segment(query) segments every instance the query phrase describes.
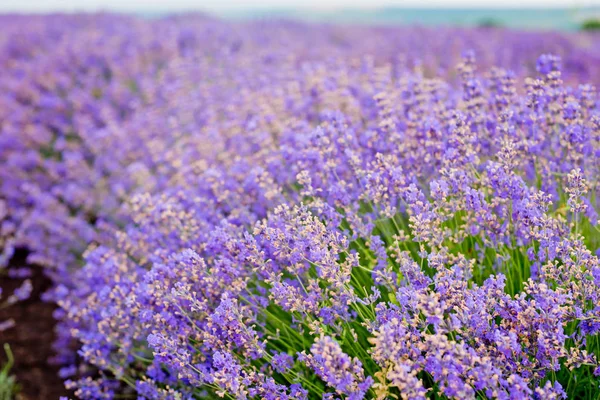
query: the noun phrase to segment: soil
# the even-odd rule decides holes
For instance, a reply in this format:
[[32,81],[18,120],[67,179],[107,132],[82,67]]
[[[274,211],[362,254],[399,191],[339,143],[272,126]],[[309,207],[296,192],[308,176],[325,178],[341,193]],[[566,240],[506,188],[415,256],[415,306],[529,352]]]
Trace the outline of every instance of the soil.
[[[52,286],[50,280],[44,275],[41,267],[33,265],[27,265],[26,261],[27,251],[19,250],[15,254],[10,263],[9,268],[30,267],[32,272],[31,278],[33,289],[31,297],[27,300],[0,310],[0,322],[12,318],[15,322],[15,326],[0,333],[0,365],[4,365],[6,358],[2,347],[4,343],[8,343],[14,355],[15,363],[11,371],[20,386],[20,391],[15,400],[52,400],[64,396],[73,395],[65,389],[62,380],[57,376],[58,367],[48,363],[48,359],[53,356],[52,343],[54,339],[54,332],[55,322],[53,315],[56,305],[41,301],[40,295]],[[12,279],[2,275],[0,282],[4,299],[10,295],[16,287],[21,285],[24,279]]]

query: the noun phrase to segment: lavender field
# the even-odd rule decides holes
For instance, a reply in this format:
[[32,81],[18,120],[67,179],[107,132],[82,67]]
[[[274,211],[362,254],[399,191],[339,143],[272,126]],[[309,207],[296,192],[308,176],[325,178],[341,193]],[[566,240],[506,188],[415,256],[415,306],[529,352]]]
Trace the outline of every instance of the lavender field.
[[[600,97],[600,34],[479,29],[328,25],[285,21],[227,22],[199,15],[147,19],[111,14],[0,16],[0,280],[4,281],[0,309],[10,310],[35,298],[46,303],[55,321],[52,328],[21,327],[9,314],[0,323],[0,343],[13,331],[52,346],[48,370],[57,372],[70,399],[351,399],[600,399]],[[10,399],[15,383],[0,371],[0,399]],[[33,276],[40,267],[50,284],[42,291]],[[26,346],[15,354],[14,366],[35,349]],[[28,392],[27,381],[17,372],[23,396]],[[35,325],[37,308],[24,311]],[[34,336],[53,329],[52,338]]]

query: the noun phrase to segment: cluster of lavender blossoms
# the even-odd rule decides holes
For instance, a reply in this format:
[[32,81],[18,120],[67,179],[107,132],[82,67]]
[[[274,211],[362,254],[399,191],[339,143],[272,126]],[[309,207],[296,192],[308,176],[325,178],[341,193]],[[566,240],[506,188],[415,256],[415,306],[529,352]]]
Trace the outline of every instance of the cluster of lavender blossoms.
[[600,389],[600,232],[600,104],[594,84],[600,84],[600,39],[597,35],[478,30],[305,25],[291,22],[226,23],[198,16],[146,20],[110,15],[5,17],[0,38],[0,264],[6,266],[16,248],[27,248],[30,262],[44,265],[55,286],[45,297],[59,304],[56,351],[66,385],[81,399],[341,399],[596,399]]

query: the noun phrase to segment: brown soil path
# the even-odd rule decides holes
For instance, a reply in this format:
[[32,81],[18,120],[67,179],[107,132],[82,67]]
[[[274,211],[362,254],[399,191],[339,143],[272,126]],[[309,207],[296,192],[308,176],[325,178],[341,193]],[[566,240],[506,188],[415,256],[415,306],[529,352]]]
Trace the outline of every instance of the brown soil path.
[[[32,270],[31,280],[33,285],[33,291],[30,298],[0,311],[0,322],[10,318],[15,320],[16,326],[0,333],[0,361],[3,365],[6,359],[2,345],[8,342],[15,357],[15,364],[12,369],[12,374],[16,376],[21,388],[16,400],[52,400],[69,395],[57,374],[58,368],[49,364],[48,360],[52,355],[52,343],[54,339],[54,331],[55,321],[52,315],[56,306],[42,301],[39,296],[50,287],[51,282],[43,273],[41,267],[28,265]],[[11,279],[3,275],[0,279],[4,299],[8,296],[22,283],[23,279]],[[17,251],[8,268],[14,268],[26,266],[26,251]]]

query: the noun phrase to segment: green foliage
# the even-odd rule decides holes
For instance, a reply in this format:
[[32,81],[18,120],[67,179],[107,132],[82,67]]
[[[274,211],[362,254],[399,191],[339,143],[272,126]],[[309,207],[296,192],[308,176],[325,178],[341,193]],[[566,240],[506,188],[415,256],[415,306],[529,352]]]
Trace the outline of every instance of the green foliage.
[[0,371],[0,400],[10,400],[14,398],[14,396],[18,390],[18,386],[14,376],[10,375],[10,371],[14,363],[14,358],[11,350],[9,344],[4,344],[4,349],[7,356],[7,361]]
[[600,29],[600,19],[595,18],[593,19],[589,19],[583,22],[580,29],[584,31],[599,31]]
[[503,26],[501,22],[492,18],[481,19],[477,24],[477,27],[482,28],[502,28]]

